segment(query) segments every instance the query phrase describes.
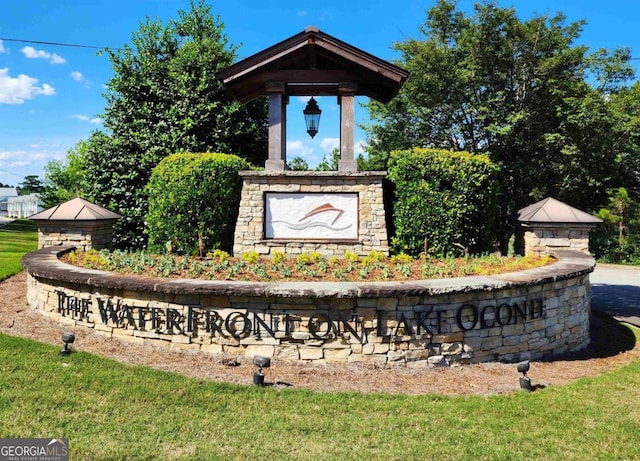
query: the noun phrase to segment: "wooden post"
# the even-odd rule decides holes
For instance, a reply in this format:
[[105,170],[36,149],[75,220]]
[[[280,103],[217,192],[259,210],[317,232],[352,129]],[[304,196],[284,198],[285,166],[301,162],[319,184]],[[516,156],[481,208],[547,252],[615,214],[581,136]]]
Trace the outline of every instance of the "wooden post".
[[266,171],[284,171],[286,163],[285,160],[285,149],[282,147],[286,145],[286,117],[282,116],[286,114],[285,95],[285,86],[284,82],[278,81],[274,82],[266,82],[266,91],[269,97],[269,117],[268,140],[268,158],[265,165]]
[[289,102],[289,96],[285,94],[282,99],[282,106],[281,115],[282,113],[281,122],[281,159],[284,163],[284,167],[286,170],[286,144],[287,138],[286,140],[287,114],[287,106]]
[[357,171],[357,163],[354,157],[354,100],[357,89],[357,83],[349,82],[341,82],[338,88],[340,109],[340,158],[338,168],[339,171]]

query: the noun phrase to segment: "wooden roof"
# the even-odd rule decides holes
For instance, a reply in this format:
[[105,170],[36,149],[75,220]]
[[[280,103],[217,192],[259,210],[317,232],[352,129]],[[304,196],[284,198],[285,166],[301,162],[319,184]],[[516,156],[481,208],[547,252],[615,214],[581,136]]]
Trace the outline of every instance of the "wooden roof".
[[284,82],[286,86],[286,94],[293,96],[329,96],[338,94],[338,85],[343,82],[357,83],[356,95],[364,95],[384,103],[390,101],[397,93],[408,76],[408,72],[394,65],[322,32],[317,27],[309,26],[302,32],[291,37],[216,73],[216,76],[231,95],[237,100],[244,103],[267,93],[266,86],[268,82]]

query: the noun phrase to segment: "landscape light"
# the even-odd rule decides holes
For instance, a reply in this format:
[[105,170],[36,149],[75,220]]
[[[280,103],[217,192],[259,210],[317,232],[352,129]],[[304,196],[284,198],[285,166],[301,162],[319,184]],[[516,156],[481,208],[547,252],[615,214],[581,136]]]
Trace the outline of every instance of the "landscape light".
[[313,138],[317,134],[319,126],[321,111],[318,106],[316,101],[312,96],[303,112],[307,129],[307,133]]
[[253,381],[254,384],[260,386],[264,386],[264,374],[261,369],[270,367],[270,357],[256,355],[253,359],[254,365],[258,366],[258,370],[255,374],[254,372]]
[[524,375],[519,379],[521,389],[528,390],[526,391],[531,391],[532,389],[530,378],[526,375],[530,368],[530,362],[527,360],[517,364],[517,371]]
[[71,351],[72,352],[68,345],[74,343],[75,339],[75,337],[74,333],[70,332],[64,332],[62,335],[62,340],[64,344],[64,348],[60,351],[60,355],[65,356],[71,355]]

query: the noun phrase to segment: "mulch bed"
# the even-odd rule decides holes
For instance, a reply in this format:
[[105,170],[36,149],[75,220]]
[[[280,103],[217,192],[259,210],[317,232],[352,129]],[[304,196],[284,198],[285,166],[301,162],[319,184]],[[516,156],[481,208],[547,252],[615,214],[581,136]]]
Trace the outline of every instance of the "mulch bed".
[[[417,368],[406,365],[377,366],[370,364],[319,364],[288,362],[275,359],[265,371],[267,384],[279,388],[301,388],[325,392],[374,392],[395,394],[488,395],[509,393],[519,389],[519,375],[514,364],[489,363],[441,368]],[[91,328],[73,327],[76,339],[72,349],[92,353],[128,364],[145,366],[177,373],[198,379],[252,385],[253,374],[256,369],[250,358],[242,356],[215,355],[199,352],[175,350],[159,346],[132,344],[116,338],[106,338],[95,333]],[[640,347],[631,331],[610,317],[595,311],[592,316],[590,346],[582,352],[548,360],[532,362],[529,375],[534,386],[543,387],[562,385],[583,377],[593,376],[635,362],[640,356]],[[23,272],[0,283],[0,332],[61,346],[61,333],[69,329],[30,309],[26,297],[26,276]]]

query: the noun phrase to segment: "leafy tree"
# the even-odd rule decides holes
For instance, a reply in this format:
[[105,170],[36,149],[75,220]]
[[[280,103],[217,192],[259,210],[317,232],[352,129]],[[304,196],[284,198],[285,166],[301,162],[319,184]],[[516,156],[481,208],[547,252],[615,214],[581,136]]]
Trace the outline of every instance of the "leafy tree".
[[32,193],[41,193],[44,189],[44,188],[38,176],[36,175],[29,175],[24,178],[22,184],[21,182],[17,188],[18,195],[28,195]]
[[307,171],[310,169],[307,161],[298,156],[287,162],[287,165],[290,170],[299,171]]
[[598,259],[609,262],[622,263],[640,264],[640,203],[632,201],[627,190],[622,187],[609,193],[609,202],[607,207],[601,209],[597,215],[605,222],[592,232],[590,238],[590,249]]
[[81,141],[68,151],[64,162],[60,161],[53,161],[48,163],[45,168],[45,172],[44,189],[41,195],[42,200],[45,208],[51,207],[74,198],[84,196],[83,190],[87,190],[87,185],[85,179],[86,170],[85,165],[85,158],[88,145],[87,141]]
[[[636,131],[637,125],[619,112],[620,105],[631,105],[632,94],[626,94],[628,100],[617,102],[618,93],[626,91],[624,84],[633,74],[629,62],[629,49],[620,49],[608,52],[601,49],[589,55],[587,47],[574,44],[581,34],[583,21],[567,24],[562,14],[537,16],[521,22],[513,8],[499,8],[494,1],[474,4],[474,15],[466,16],[450,0],[440,0],[428,11],[426,23],[420,28],[423,39],[411,39],[393,46],[402,55],[399,64],[410,71],[410,76],[397,97],[385,106],[373,101],[367,105],[373,122],[369,127],[369,157],[361,159],[361,167],[368,169],[386,169],[389,151],[414,147],[435,147],[489,154],[493,162],[501,166],[500,185],[500,209],[502,216],[549,195],[585,209],[596,209],[606,202],[606,190],[619,185],[622,170],[628,167],[618,155],[623,154],[637,159],[638,155],[620,135],[626,130],[621,121]],[[503,250],[507,233],[504,227],[502,234]]]
[[315,171],[337,171],[339,166],[340,152],[338,148],[334,148],[328,156],[324,155],[322,160],[317,167]]
[[124,216],[116,225],[114,239],[120,247],[140,247],[146,244],[144,217],[147,211],[148,199],[145,188],[154,167],[167,155],[184,151],[199,152],[215,151],[236,154],[252,162],[261,163],[267,154],[267,106],[264,98],[245,105],[233,101],[214,76],[215,72],[232,64],[236,50],[224,33],[220,19],[212,16],[211,7],[201,0],[191,3],[191,11],[178,11],[178,18],[167,23],[148,19],[132,35],[132,42],[119,50],[106,50],[115,74],[107,84],[106,107],[103,117],[106,132],[94,132],[87,141],[85,161],[86,173],[86,197]]

